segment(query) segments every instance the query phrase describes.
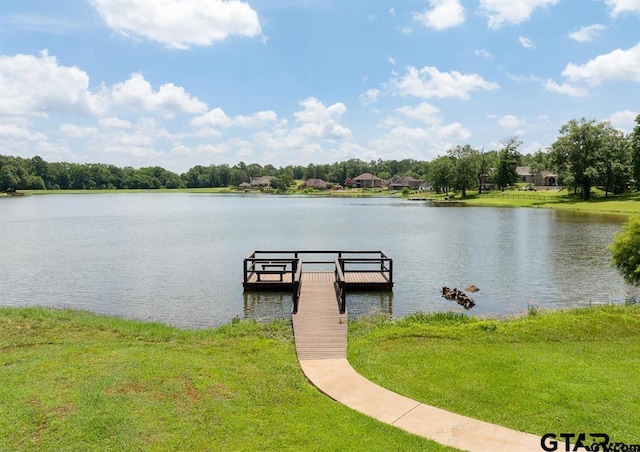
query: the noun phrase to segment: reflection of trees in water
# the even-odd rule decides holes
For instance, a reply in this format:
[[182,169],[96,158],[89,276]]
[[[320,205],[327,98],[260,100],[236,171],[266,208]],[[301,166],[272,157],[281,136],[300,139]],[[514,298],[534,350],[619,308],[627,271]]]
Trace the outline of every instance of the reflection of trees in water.
[[[622,278],[609,263],[611,256],[605,246],[611,242],[615,233],[619,231],[620,218],[611,218],[607,216],[598,216],[575,213],[558,213],[556,220],[556,226],[550,237],[553,250],[552,269],[551,274],[562,303],[568,305],[581,304],[592,301],[596,303],[621,302],[627,297],[638,293],[638,291],[625,283]],[[584,228],[590,229],[588,234],[583,233]],[[612,285],[611,281],[620,281]]]
[[244,317],[250,319],[261,321],[266,321],[281,318],[290,318],[292,306],[292,296],[290,293],[270,292],[246,292],[243,294],[244,302]]
[[[292,306],[292,295],[288,293],[276,292],[249,292],[243,294],[244,302],[244,318],[253,319],[259,321],[267,321],[279,318],[290,318]],[[347,308],[350,318],[359,317],[364,315],[380,313],[392,314],[392,307],[393,293],[389,292],[352,292],[347,294]]]
[[393,292],[352,292],[347,294],[346,302],[347,304],[347,310],[350,318],[359,317],[365,315],[382,313],[392,315],[393,313]]

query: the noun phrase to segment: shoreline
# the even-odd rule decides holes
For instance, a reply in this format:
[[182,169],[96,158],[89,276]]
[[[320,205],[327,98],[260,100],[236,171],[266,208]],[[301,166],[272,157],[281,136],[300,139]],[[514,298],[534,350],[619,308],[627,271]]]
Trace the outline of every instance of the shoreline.
[[[513,191],[472,195],[462,198],[450,195],[446,200],[444,195],[431,195],[411,194],[405,197],[401,192],[388,193],[377,191],[346,190],[339,192],[293,192],[279,193],[275,192],[267,193],[256,191],[242,191],[225,187],[221,188],[152,189],[107,189],[85,190],[23,190],[18,193],[28,196],[36,195],[49,195],[136,194],[166,194],[187,193],[200,194],[248,196],[262,195],[271,196],[290,196],[315,198],[319,197],[334,198],[390,198],[418,203],[435,203],[439,206],[454,207],[469,207],[542,208],[593,214],[611,214],[628,216],[640,213],[640,193],[611,196],[607,197],[597,196],[587,201],[581,200],[568,195],[556,192],[524,193]],[[1,192],[0,197],[13,197]],[[14,196],[19,199],[24,196]]]

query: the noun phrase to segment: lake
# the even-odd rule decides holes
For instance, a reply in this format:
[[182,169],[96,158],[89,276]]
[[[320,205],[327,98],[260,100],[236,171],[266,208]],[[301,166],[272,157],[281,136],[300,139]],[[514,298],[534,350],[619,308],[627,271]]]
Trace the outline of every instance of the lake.
[[638,289],[628,285],[609,263],[610,255],[606,248],[626,217],[622,216],[592,215],[552,210],[475,207],[431,207],[427,203],[388,198],[339,198],[262,195],[223,195],[180,193],[118,193],[110,194],[52,195],[0,198],[0,229],[3,235],[0,250],[0,306],[46,306],[79,309],[146,321],[158,321],[183,328],[201,328],[220,325],[236,317],[262,320],[290,316],[291,294],[242,294],[242,261],[252,250],[340,250],[384,250],[394,261],[394,293],[348,294],[347,305],[352,317],[375,311],[401,316],[418,311],[465,311],[456,304],[440,297],[442,286],[463,288],[472,283],[481,289],[472,295],[477,305],[468,313],[478,315],[501,315],[525,312],[529,307],[558,308],[622,302],[628,297],[640,295]]

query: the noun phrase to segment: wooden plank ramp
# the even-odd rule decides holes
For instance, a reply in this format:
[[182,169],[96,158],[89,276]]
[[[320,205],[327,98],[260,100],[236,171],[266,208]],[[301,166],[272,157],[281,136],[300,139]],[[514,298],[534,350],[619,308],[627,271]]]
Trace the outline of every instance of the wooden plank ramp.
[[340,315],[334,286],[335,278],[333,272],[303,272],[301,290],[297,314],[292,315],[294,334],[298,360],[339,359],[347,359],[347,313]]

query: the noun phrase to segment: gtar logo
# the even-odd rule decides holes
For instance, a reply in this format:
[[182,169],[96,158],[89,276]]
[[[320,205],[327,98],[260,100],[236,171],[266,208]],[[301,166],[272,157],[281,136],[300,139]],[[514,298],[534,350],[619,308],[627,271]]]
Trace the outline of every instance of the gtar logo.
[[[553,433],[548,433],[541,437],[541,445],[542,449],[548,452],[560,451],[573,452],[582,450],[595,452],[606,451],[609,443],[609,435],[602,433],[591,433],[588,435],[585,433],[574,434],[576,433],[561,433],[557,435]],[[559,449],[561,443],[564,448]]]

